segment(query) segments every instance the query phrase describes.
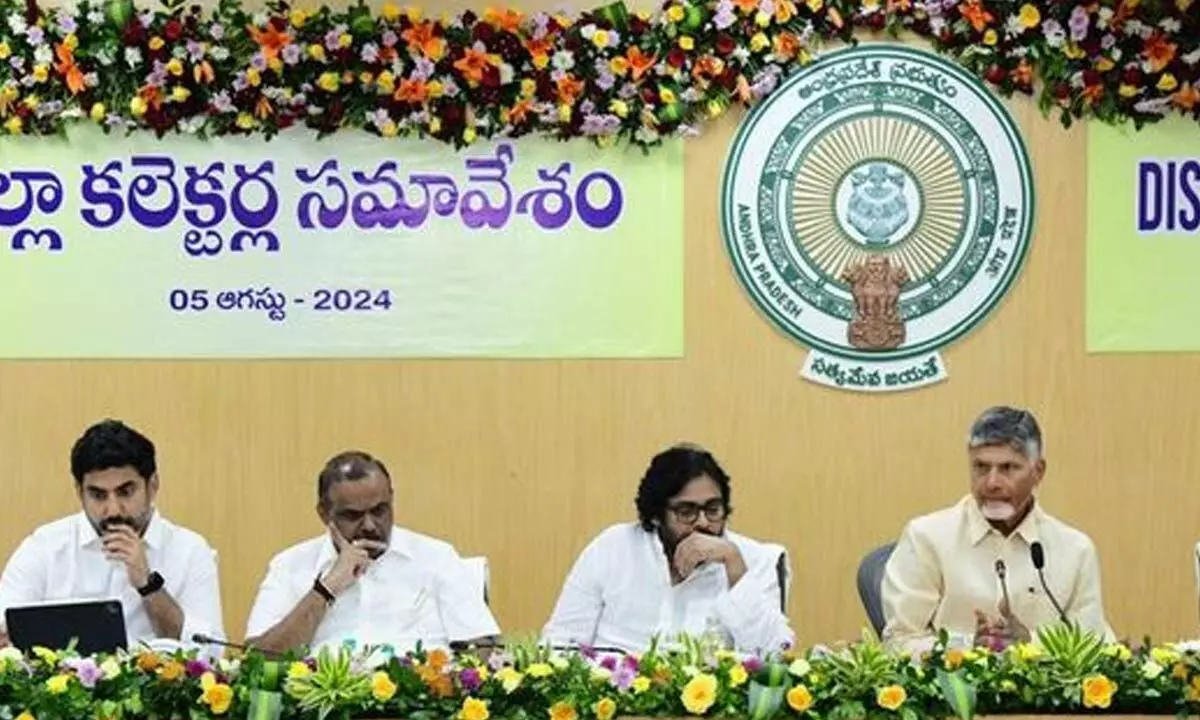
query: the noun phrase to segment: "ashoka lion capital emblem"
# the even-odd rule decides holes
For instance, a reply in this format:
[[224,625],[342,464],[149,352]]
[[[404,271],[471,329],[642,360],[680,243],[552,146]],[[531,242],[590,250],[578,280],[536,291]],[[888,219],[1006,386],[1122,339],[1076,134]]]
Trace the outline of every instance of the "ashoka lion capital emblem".
[[902,286],[910,279],[904,267],[882,255],[870,255],[865,261],[849,266],[841,277],[851,286],[855,307],[855,314],[848,326],[847,339],[852,347],[867,350],[893,349],[901,345],[905,338],[905,326],[899,311],[898,303]]

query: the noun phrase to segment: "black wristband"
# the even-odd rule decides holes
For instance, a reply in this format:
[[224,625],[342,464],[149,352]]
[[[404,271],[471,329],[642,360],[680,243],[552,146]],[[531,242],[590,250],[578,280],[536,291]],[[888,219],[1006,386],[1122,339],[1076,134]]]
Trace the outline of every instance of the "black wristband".
[[319,575],[314,581],[313,590],[324,599],[327,605],[332,605],[337,597],[324,585]]
[[155,571],[149,574],[146,585],[137,589],[138,594],[142,597],[146,597],[162,589],[165,583],[164,579],[161,574]]

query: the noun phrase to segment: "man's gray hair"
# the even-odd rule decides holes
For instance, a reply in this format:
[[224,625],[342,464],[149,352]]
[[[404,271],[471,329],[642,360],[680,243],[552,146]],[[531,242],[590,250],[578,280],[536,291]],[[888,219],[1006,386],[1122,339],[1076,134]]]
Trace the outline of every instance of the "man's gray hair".
[[1032,413],[1026,410],[1002,406],[986,409],[974,422],[969,433],[968,448],[972,449],[985,446],[1006,445],[1023,454],[1030,460],[1039,460],[1044,450],[1042,435],[1036,419]]

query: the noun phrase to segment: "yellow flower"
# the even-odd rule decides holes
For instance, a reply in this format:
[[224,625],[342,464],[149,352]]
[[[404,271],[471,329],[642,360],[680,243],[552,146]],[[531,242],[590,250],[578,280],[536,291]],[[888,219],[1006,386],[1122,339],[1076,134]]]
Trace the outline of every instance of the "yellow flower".
[[49,68],[45,65],[39,64],[34,67],[32,74],[35,81],[39,83],[45,82],[49,76]]
[[100,670],[102,671],[104,679],[113,679],[121,675],[122,671],[122,668],[119,662],[114,658],[109,657],[100,664]]
[[344,33],[338,37],[338,43],[339,47],[343,48],[348,48],[353,44],[353,38],[350,34]]
[[998,42],[998,35],[994,29],[988,29],[984,34],[983,39],[984,45],[993,46]]
[[618,76],[623,76],[629,71],[629,64],[627,59],[623,56],[618,56],[611,59],[609,63],[609,68],[612,73]]
[[547,677],[553,674],[553,667],[545,663],[536,663],[529,666],[526,673],[531,677],[536,678],[542,678]]
[[165,43],[161,37],[155,36],[149,42],[149,47],[152,51],[156,51],[161,49],[164,47]]
[[1015,648],[1019,658],[1024,661],[1034,660],[1043,655],[1042,649],[1038,646],[1032,643],[1018,643]]
[[292,26],[298,29],[303,28],[308,19],[308,13],[300,9],[295,9],[290,13],[289,20]]
[[608,44],[609,40],[609,36],[607,32],[603,30],[596,30],[592,38],[592,43],[598,48],[605,48]]
[[5,42],[0,42],[0,60],[4,60],[8,58],[11,54],[11,49],[9,45]]
[[605,697],[595,703],[592,708],[597,720],[610,720],[614,717],[617,707],[615,702],[611,698]]
[[557,701],[548,710],[549,717],[553,720],[577,720],[578,715],[573,705],[562,701]]
[[307,53],[309,57],[315,60],[323,62],[326,58],[324,47],[322,45],[313,43],[309,45],[307,49]]
[[1200,701],[1200,676],[1193,677],[1188,688],[1187,699],[1191,702],[1195,702]]
[[672,22],[677,23],[684,19],[685,15],[684,9],[678,5],[673,5],[667,10],[666,17]]
[[392,72],[388,70],[384,70],[379,75],[376,81],[380,92],[386,94],[391,94],[394,90],[394,76]]
[[824,4],[824,0],[806,0],[806,4],[810,11],[814,13],[818,12],[822,9]]
[[147,112],[148,108],[147,102],[141,96],[134,96],[130,101],[130,112],[136,117],[141,117]]
[[1017,686],[1015,682],[1010,679],[1005,679],[1000,682],[999,687],[1001,691],[1006,692],[1016,692]]
[[178,76],[182,75],[184,69],[182,61],[177,58],[173,58],[166,64],[165,68],[170,75]]
[[103,103],[94,103],[89,114],[92,120],[98,123],[104,121],[107,115],[107,109]]
[[21,134],[23,127],[23,122],[19,116],[14,115],[6,121],[4,127],[9,134],[16,135]]
[[338,89],[340,81],[338,73],[334,72],[325,72],[320,77],[317,84],[321,89],[327,92],[334,92]]
[[771,43],[770,41],[764,33],[759,32],[752,37],[750,41],[750,49],[754,52],[760,52],[770,47]]
[[1073,42],[1069,42],[1065,44],[1063,52],[1066,57],[1070,59],[1081,59],[1086,57],[1087,53],[1077,44]]
[[893,684],[879,689],[877,693],[876,701],[879,706],[888,710],[896,710],[904,703],[907,698],[907,694],[905,690],[902,686]]
[[536,82],[530,78],[526,78],[521,80],[521,96],[525,98],[532,97],[536,91]]
[[1188,679],[1189,673],[1187,666],[1183,663],[1176,663],[1172,669],[1172,675],[1175,679],[1186,680]]
[[246,72],[246,80],[250,87],[258,87],[261,83],[261,75],[259,71],[253,68],[249,68]]
[[388,120],[379,129],[381,135],[385,137],[395,137],[398,133],[399,129],[397,124],[394,121]]
[[288,679],[305,677],[312,674],[312,670],[307,663],[297,661],[290,664],[287,675]]
[[681,49],[686,51],[690,51],[694,49],[694,41],[692,37],[684,35],[686,36],[681,36],[678,40],[678,44]]
[[434,117],[429,120],[428,128],[429,132],[435,134],[439,132],[441,128],[441,123],[439,118]]
[[629,110],[627,103],[625,101],[618,99],[613,99],[608,106],[609,111],[618,117],[623,118],[627,117]]
[[1151,649],[1150,655],[1154,661],[1164,665],[1172,664],[1181,659],[1181,656],[1179,652],[1171,648],[1163,647],[1156,647]]
[[1170,73],[1164,73],[1160,78],[1156,86],[1160,91],[1167,92],[1173,91],[1178,85],[1178,83],[1174,75]]
[[58,674],[48,679],[45,684],[50,693],[55,694],[59,694],[65,692],[68,687],[70,679],[70,675]]
[[387,22],[392,22],[398,19],[401,13],[400,7],[391,1],[384,4],[382,11],[382,16]]
[[470,144],[474,142],[477,138],[477,134],[476,130],[472,127],[468,126],[464,130],[462,135],[463,139],[466,144]]
[[24,710],[21,714],[17,716],[16,720],[36,720],[35,716],[31,714],[28,710]]
[[[432,80],[426,84],[426,91],[431,99],[435,99],[441,97],[444,92],[444,86],[440,81]],[[536,90],[536,82],[534,86]]]
[[255,127],[256,122],[252,114],[245,112],[240,112],[236,120],[237,127],[245,130],[249,130]]
[[1041,21],[1041,17],[1039,9],[1034,4],[1026,3],[1020,9],[1018,15],[1018,20],[1022,27],[1029,29],[1033,28],[1039,25]]
[[1118,92],[1122,97],[1128,98],[1136,96],[1141,92],[1140,88],[1123,82],[1119,87]]
[[157,671],[161,679],[168,682],[176,680],[183,676],[185,669],[183,665],[175,661],[171,661],[162,665]]
[[1084,678],[1082,683],[1083,695],[1083,705],[1087,708],[1108,708],[1111,704],[1112,698],[1118,688],[1117,684],[1102,675],[1098,674]]
[[176,102],[181,103],[186,101],[191,96],[191,91],[185,87],[181,86],[175,86],[172,91],[172,99]]
[[769,26],[772,19],[772,15],[761,11],[758,11],[755,17],[755,24],[764,28]]
[[640,675],[632,681],[631,687],[635,694],[641,694],[648,690],[651,684],[650,679]]
[[[233,690],[229,685],[222,683],[217,683],[214,679],[208,686],[204,688],[201,700],[209,706],[211,712],[215,715],[220,715],[225,713],[229,708],[231,704],[233,696]],[[212,676],[209,672],[205,676]]]
[[72,51],[76,50],[78,47],[78,40],[77,36],[73,33],[66,36],[63,40],[62,44],[66,47]]
[[490,715],[486,701],[480,700],[472,697],[468,697],[464,700],[462,708],[458,716],[462,720],[488,720]]
[[728,675],[731,686],[737,687],[745,683],[748,679],[748,674],[744,666],[740,664],[736,664],[731,667],[728,672]]
[[1107,72],[1115,67],[1115,63],[1108,57],[1102,57],[1096,61],[1095,66],[1096,70],[1100,72]]
[[512,694],[522,682],[523,675],[510,666],[505,666],[496,672],[496,678],[501,684],[506,693]]
[[809,673],[811,669],[811,665],[803,658],[796,658],[789,666],[788,670],[790,674],[796,677],[803,677]]
[[1151,660],[1144,663],[1141,669],[1142,675],[1146,678],[1150,680],[1156,679],[1160,675],[1161,675],[1165,668],[1161,665]]
[[806,712],[813,704],[813,698],[809,690],[803,685],[796,685],[787,692],[786,699],[790,708],[799,713]]
[[702,715],[709,710],[716,700],[717,680],[713,675],[706,673],[699,673],[692,677],[682,690],[681,700],[686,710],[690,713],[697,715]]
[[676,102],[676,97],[673,91],[667,88],[662,88],[659,93],[661,103],[665,105],[669,105]]
[[371,688],[373,697],[378,701],[385,702],[393,697],[397,690],[397,685],[391,679],[386,672],[378,671],[373,674],[371,680]]

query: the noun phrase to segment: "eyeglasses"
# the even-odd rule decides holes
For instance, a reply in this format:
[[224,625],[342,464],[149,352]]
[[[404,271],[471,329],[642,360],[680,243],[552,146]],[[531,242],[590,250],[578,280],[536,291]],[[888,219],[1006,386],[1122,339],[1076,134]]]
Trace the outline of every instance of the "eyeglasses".
[[698,518],[702,511],[709,521],[716,522],[723,520],[726,516],[727,510],[724,500],[714,500],[702,505],[689,502],[682,502],[671,505],[667,508],[681,521],[685,523],[694,523]]

